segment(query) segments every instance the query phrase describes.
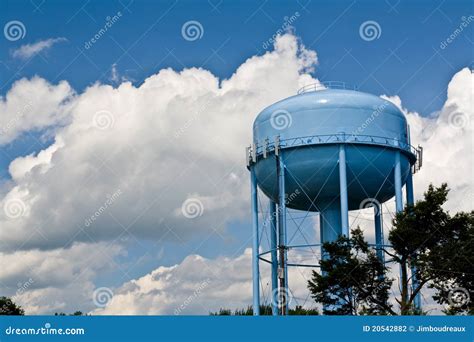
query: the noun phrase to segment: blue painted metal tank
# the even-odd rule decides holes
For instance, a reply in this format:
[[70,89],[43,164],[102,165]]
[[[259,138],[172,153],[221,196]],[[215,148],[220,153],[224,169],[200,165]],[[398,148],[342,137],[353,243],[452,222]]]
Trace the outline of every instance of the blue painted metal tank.
[[273,201],[278,202],[278,186],[275,157],[272,151],[277,135],[283,152],[282,156],[287,171],[285,191],[288,198],[287,207],[295,209],[325,212],[326,216],[334,216],[335,221],[340,211],[339,205],[340,187],[338,165],[339,144],[344,143],[346,150],[348,210],[359,209],[361,204],[365,199],[372,198],[382,203],[394,196],[393,165],[396,151],[401,151],[401,165],[402,183],[404,184],[410,172],[410,165],[415,162],[416,156],[409,143],[409,136],[406,118],[394,104],[377,96],[352,90],[338,89],[326,89],[304,92],[278,102],[264,109],[257,117],[253,126],[253,142],[256,148],[256,158],[255,169],[258,186]]
[[[352,90],[328,88],[317,85],[304,89],[296,95],[278,102],[264,109],[256,118],[253,127],[253,143],[247,150],[247,165],[251,174],[253,232],[254,307],[258,307],[259,299],[258,283],[259,275],[258,260],[264,255],[259,253],[258,203],[257,186],[269,199],[274,212],[269,218],[272,226],[278,226],[278,240],[274,237],[271,244],[272,260],[272,293],[278,293],[279,299],[273,300],[273,314],[287,314],[288,310],[284,296],[288,289],[286,223],[286,208],[320,212],[320,242],[333,241],[342,235],[349,235],[348,212],[374,205],[374,215],[377,247],[383,245],[381,213],[381,204],[395,196],[397,212],[403,209],[402,188],[407,183],[407,203],[413,203],[412,166],[421,167],[421,147],[418,151],[410,145],[409,128],[403,114],[394,104],[377,96]],[[320,254],[325,257],[324,247]]]

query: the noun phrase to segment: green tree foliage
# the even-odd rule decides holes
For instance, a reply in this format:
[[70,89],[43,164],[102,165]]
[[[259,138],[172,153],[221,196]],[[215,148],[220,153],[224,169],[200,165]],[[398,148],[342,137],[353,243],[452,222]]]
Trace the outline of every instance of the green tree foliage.
[[[431,184],[421,200],[414,205],[409,205],[401,212],[397,214],[393,222],[394,226],[389,235],[389,241],[393,247],[394,253],[386,251],[401,267],[401,277],[400,282],[401,294],[397,301],[400,306],[400,314],[407,314],[413,313],[413,304],[415,297],[424,286],[428,285],[436,290],[434,298],[438,303],[450,305],[447,312],[452,313],[473,313],[473,307],[469,291],[473,289],[474,277],[472,265],[474,264],[474,212],[467,213],[461,212],[452,217],[443,207],[447,199],[449,190],[447,184],[443,184],[436,188]],[[410,290],[411,277],[409,277],[409,269],[414,267],[417,269],[416,276],[419,284]]]
[[0,315],[24,315],[24,311],[21,307],[16,304],[8,297],[4,296],[0,297]]
[[362,231],[358,228],[352,231],[351,239],[342,235],[337,241],[325,243],[323,247],[327,256],[320,263],[321,274],[313,271],[312,278],[308,283],[308,287],[315,301],[323,304],[323,313],[331,315],[348,315],[367,314],[376,315],[395,314],[388,302],[390,288],[392,283],[392,279],[387,279],[385,266],[377,257],[375,252],[364,239]]

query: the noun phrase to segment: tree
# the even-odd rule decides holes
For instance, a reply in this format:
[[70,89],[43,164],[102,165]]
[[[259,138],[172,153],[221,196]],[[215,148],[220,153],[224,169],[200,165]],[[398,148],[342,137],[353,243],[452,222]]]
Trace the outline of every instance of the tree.
[[389,291],[393,280],[386,278],[386,268],[382,262],[364,239],[362,231],[358,228],[351,232],[351,239],[341,235],[337,241],[324,243],[323,248],[327,256],[320,263],[321,274],[313,271],[312,278],[308,283],[308,287],[315,301],[323,304],[323,314],[349,315],[366,314],[376,315],[395,314],[388,302]]
[[[472,270],[473,259],[474,213],[459,213],[452,217],[442,206],[446,202],[449,190],[447,184],[443,184],[436,188],[430,185],[422,200],[418,201],[413,205],[407,205],[403,211],[396,214],[388,239],[393,248],[393,252],[386,251],[400,266],[400,298],[395,298],[400,306],[400,313],[404,315],[414,313],[414,308],[413,304],[416,296],[427,284],[437,291],[433,298],[441,304],[446,303],[450,305],[454,311],[472,312],[472,304],[469,300],[469,290],[473,288],[474,281]],[[453,289],[460,290],[466,298],[460,307],[453,300]],[[410,286],[413,282],[413,275],[409,276],[409,269],[416,269],[415,276],[417,280],[410,290]]]
[[438,303],[449,305],[445,313],[452,314],[466,313],[472,315],[474,314],[474,301],[471,301],[470,290],[474,289],[474,275],[473,271],[474,259],[474,212],[470,213],[459,213],[449,220],[446,228],[444,232],[442,242],[430,249],[430,257],[425,259],[426,267],[430,272],[433,280],[429,286],[437,291],[433,297]]
[[0,298],[0,315],[24,315],[24,310],[19,306],[13,302],[10,298],[3,296],[1,297]]

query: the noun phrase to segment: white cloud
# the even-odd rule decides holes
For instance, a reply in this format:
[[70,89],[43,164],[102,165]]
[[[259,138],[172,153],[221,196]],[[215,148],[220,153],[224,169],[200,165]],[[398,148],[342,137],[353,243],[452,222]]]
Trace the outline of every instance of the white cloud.
[[98,272],[109,271],[118,266],[112,260],[123,252],[121,248],[115,245],[108,245],[104,243],[92,244],[78,243],[69,248],[50,251],[18,251],[10,254],[0,253],[0,262],[2,269],[0,276],[0,290],[3,295],[11,296],[15,302],[22,306],[28,314],[49,314],[62,311],[70,313],[82,308],[92,309],[94,307],[93,300],[93,294],[95,287],[93,282]]
[[[39,154],[19,158],[11,163],[10,170],[13,179],[3,191],[6,195],[0,202],[1,207],[5,207],[5,201],[19,198],[27,209],[21,217],[12,219],[0,212],[0,238],[8,249],[56,248],[72,242],[71,235],[77,241],[97,241],[114,239],[123,232],[122,225],[141,238],[158,238],[173,230],[168,236],[185,240],[191,235],[215,229],[223,230],[226,222],[243,217],[247,212],[248,188],[248,173],[245,168],[244,147],[250,143],[252,122],[257,113],[268,104],[295,93],[301,83],[311,81],[311,77],[303,72],[316,64],[316,54],[299,45],[294,36],[286,35],[277,40],[275,51],[251,58],[241,65],[232,77],[219,83],[219,79],[206,70],[193,68],[178,73],[170,69],[165,69],[150,77],[138,88],[127,82],[116,88],[107,85],[95,84],[81,94],[72,96],[69,86],[65,82],[53,87],[40,78],[19,81],[7,95],[5,113],[12,117],[11,98],[25,93],[25,88],[30,89],[29,93],[52,92],[58,96],[50,96],[49,110],[44,115],[19,117],[17,128],[6,141],[10,140],[27,126],[42,127],[67,119],[67,123],[56,129],[55,144]],[[195,197],[204,203],[203,214],[195,219],[186,218],[181,213],[182,202],[191,197]],[[122,194],[89,228],[83,222],[100,208],[111,194],[120,189]],[[33,224],[47,238],[26,240]],[[41,118],[41,123],[32,124]]]
[[23,45],[16,49],[12,52],[12,56],[16,58],[24,59],[28,59],[36,55],[42,51],[44,51],[50,48],[55,44],[67,41],[67,39],[62,37],[57,38],[50,38],[45,40],[41,40],[35,43],[31,44],[27,44]]
[[63,81],[54,86],[40,77],[34,77],[30,80],[24,79],[15,82],[5,97],[0,97],[0,146],[11,142],[24,132],[47,129],[46,128],[66,123],[71,109],[70,104],[74,97],[74,93],[68,83]]
[[423,159],[423,166],[419,173],[415,173],[414,180],[416,198],[420,198],[430,183],[438,186],[446,181],[451,189],[446,207],[453,212],[460,211],[471,211],[473,206],[474,183],[473,179],[474,171],[473,149],[474,139],[474,108],[473,104],[474,94],[474,76],[468,68],[464,68],[454,75],[448,86],[447,99],[441,111],[426,118],[415,112],[410,112],[402,106],[402,102],[398,96],[387,98],[402,109],[406,116],[411,129],[411,137],[412,145],[420,145],[424,148]]
[[[197,255],[191,255],[184,259],[180,264],[169,267],[161,267],[140,278],[126,283],[114,291],[114,295],[105,308],[95,309],[91,314],[129,315],[146,314],[169,314],[173,315],[206,314],[217,311],[221,308],[246,308],[251,302],[252,293],[251,268],[251,249],[246,249],[243,254],[234,258],[220,257],[213,259],[207,259]],[[290,274],[292,285],[292,296],[290,304],[304,303],[308,293],[305,280],[310,276],[309,269],[298,270],[292,267]],[[262,296],[267,299],[266,304],[270,305],[269,288],[269,266],[261,265],[263,291]],[[311,306],[311,299],[309,299],[306,306]]]

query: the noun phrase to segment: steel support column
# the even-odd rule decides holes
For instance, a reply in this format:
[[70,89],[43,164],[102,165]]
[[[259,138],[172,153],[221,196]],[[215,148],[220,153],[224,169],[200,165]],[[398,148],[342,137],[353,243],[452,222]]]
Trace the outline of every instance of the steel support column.
[[341,216],[342,234],[349,238],[349,231],[348,210],[348,202],[347,185],[346,164],[346,160],[345,145],[340,143],[339,148],[339,173],[340,195],[340,204]]
[[375,230],[375,234],[376,254],[380,261],[384,263],[384,252],[382,249],[383,244],[384,246],[383,228],[382,205],[378,203],[374,203],[374,212]]
[[278,257],[277,248],[278,244],[277,239],[277,219],[276,203],[270,199],[270,210],[269,214],[270,218],[269,222],[270,224],[271,262],[271,274],[272,302],[272,315],[278,315]]
[[252,259],[253,285],[253,315],[260,315],[260,300],[259,281],[260,277],[259,270],[259,239],[258,216],[258,201],[257,184],[255,172],[254,167],[251,167],[251,199],[252,221],[252,230],[253,234],[252,238],[253,242]]
[[287,264],[286,237],[286,209],[285,186],[285,166],[281,153],[278,157],[278,182],[279,186],[278,223],[279,237],[278,241],[279,259],[279,268],[278,270],[279,286],[278,306],[280,310],[280,314],[284,315],[288,313],[288,305],[287,307],[288,298]]
[[401,159],[400,152],[398,149],[395,153],[395,160],[394,175],[395,193],[396,207],[396,211],[397,213],[403,210],[402,186],[401,169]]

